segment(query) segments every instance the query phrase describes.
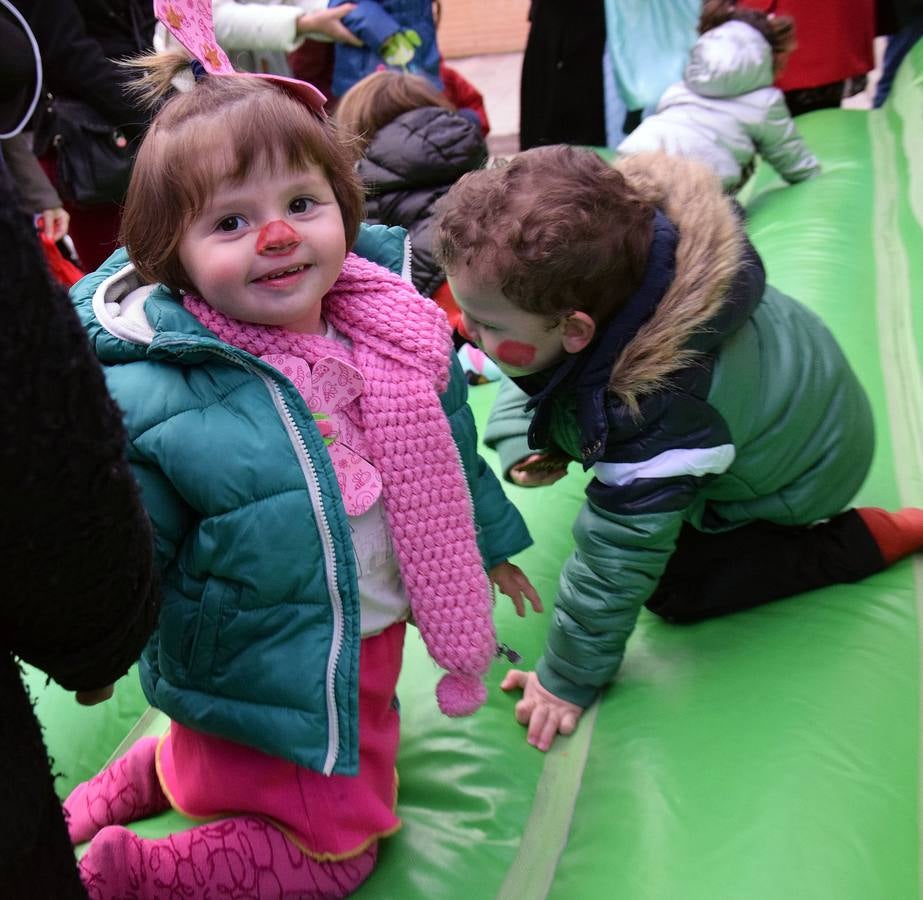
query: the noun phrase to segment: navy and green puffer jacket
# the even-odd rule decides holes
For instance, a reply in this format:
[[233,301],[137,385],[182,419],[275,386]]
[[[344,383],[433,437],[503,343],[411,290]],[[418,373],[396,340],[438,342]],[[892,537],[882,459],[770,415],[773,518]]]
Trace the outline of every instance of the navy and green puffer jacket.
[[[117,251],[101,269],[75,285],[72,297],[104,369],[110,392],[123,411],[129,439],[128,455],[154,526],[163,591],[160,625],[141,659],[141,681],[149,701],[179,723],[244,743],[324,773],[355,774],[358,763],[358,658],[360,639],[357,576],[349,525],[330,460],[313,417],[294,385],[265,362],[214,337],[161,284],[130,295],[141,284],[124,251]],[[488,568],[522,550],[531,542],[521,519],[476,451],[476,435],[461,367],[454,363],[450,384],[441,399],[458,446],[472,496],[481,553]],[[403,230],[365,228],[358,249],[372,259],[390,259],[400,269]]]
[[851,500],[867,474],[873,451],[873,421],[867,397],[833,336],[814,313],[766,284],[763,268],[714,178],[700,165],[669,157],[644,155],[620,160],[615,166],[659,209],[650,258],[642,286],[590,347],[565,361],[553,373],[503,384],[484,436],[500,453],[504,472],[538,448],[562,451],[595,473],[573,529],[577,549],[564,566],[544,655],[535,668],[542,685],[559,697],[586,707],[617,671],[640,610],[658,584],[684,521],[703,531],[722,531],[759,519],[784,524],[804,524],[836,514]]

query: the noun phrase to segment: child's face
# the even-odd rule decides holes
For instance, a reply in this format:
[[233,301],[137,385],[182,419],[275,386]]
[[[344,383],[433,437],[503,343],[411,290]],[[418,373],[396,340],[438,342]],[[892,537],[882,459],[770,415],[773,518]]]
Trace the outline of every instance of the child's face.
[[259,168],[241,184],[225,183],[219,186],[204,210],[192,221],[179,243],[179,257],[192,284],[209,305],[228,316],[250,323],[281,326],[297,331],[321,333],[321,301],[339,276],[347,250],[342,216],[332,188],[321,169],[313,164],[306,171],[275,173]]
[[492,359],[507,376],[517,377],[537,372],[555,365],[565,356],[563,321],[555,324],[545,316],[525,311],[514,305],[502,292],[500,287],[475,276],[469,268],[460,266],[448,279],[451,289],[462,315],[460,331]]

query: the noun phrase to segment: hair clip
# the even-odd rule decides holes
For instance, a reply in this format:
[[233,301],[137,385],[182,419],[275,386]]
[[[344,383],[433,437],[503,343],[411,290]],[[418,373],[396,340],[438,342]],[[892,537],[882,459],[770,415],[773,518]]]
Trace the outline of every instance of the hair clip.
[[189,61],[190,68],[196,82],[200,81],[208,74],[205,68],[199,60],[194,58]]
[[190,54],[193,59],[189,66],[198,83],[204,74],[263,79],[283,90],[322,119],[326,118],[324,94],[311,84],[288,77],[264,73],[236,72],[228,57],[215,38],[212,14],[212,0],[154,0],[154,12],[156,17]]

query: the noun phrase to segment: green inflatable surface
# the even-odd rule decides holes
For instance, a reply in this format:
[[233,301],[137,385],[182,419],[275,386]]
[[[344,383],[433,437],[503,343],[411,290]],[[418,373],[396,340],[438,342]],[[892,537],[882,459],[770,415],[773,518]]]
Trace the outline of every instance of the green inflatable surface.
[[[415,634],[410,636],[401,685],[403,740],[399,759],[401,832],[383,843],[378,870],[356,896],[370,898],[626,900],[901,900],[920,896],[920,606],[923,560],[918,556],[860,584],[819,591],[728,618],[686,627],[669,626],[644,611],[616,683],[584,717],[576,734],[545,755],[527,746],[513,715],[514,699],[498,690],[506,663],[493,666],[488,706],[472,719],[450,720],[438,714],[433,693],[438,674]],[[835,331],[870,393],[877,414],[878,444],[873,469],[858,501],[888,507],[923,504],[923,318],[912,314],[923,305],[923,47],[918,45],[900,72],[892,98],[883,111],[828,111],[799,118],[799,127],[825,167],[820,179],[788,188],[763,169],[747,193],[750,233],[766,261],[771,281],[818,311]],[[146,711],[134,673],[128,674],[110,703],[87,711],[37,673],[30,679],[63,795],[138,735],[163,730],[162,716]],[[510,487],[508,493],[526,517],[537,544],[518,559],[550,607],[560,565],[572,548],[570,529],[587,477],[575,471],[552,488],[529,491]],[[518,620],[503,597],[497,608],[498,635],[532,663],[542,651],[544,615]],[[191,824],[172,812],[136,826],[143,835],[160,835]],[[495,391],[488,385],[470,392],[477,417],[483,423]]]

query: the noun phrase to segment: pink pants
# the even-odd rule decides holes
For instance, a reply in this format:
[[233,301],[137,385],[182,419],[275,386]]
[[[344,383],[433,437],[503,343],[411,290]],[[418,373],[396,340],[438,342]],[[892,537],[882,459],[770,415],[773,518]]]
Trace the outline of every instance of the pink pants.
[[71,840],[76,844],[93,838],[79,865],[81,878],[92,900],[164,900],[175,897],[234,896],[272,900],[338,900],[351,894],[370,874],[377,858],[377,842],[359,855],[345,860],[321,862],[304,855],[282,832],[257,816],[238,816],[212,822],[160,839],[143,839],[121,826],[170,807],[160,785],[154,763],[157,740],[149,737],[138,742],[128,753],[94,778],[78,786],[64,803]]

